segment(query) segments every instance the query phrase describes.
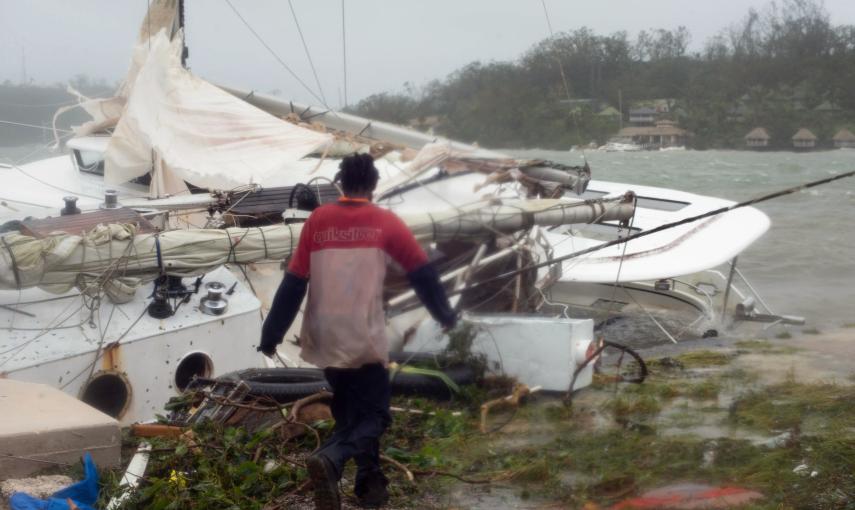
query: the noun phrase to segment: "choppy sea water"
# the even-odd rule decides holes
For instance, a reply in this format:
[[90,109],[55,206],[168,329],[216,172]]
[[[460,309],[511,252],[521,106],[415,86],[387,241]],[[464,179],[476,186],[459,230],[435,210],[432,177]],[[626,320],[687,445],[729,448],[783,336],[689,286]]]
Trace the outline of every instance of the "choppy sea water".
[[[757,206],[771,218],[772,225],[768,232],[739,256],[739,266],[758,291],[777,313],[805,316],[808,323],[822,329],[855,322],[855,178],[850,178],[763,203]],[[631,183],[671,188],[738,201],[846,171],[855,170],[855,150],[846,149],[811,153],[724,151],[691,151],[612,153],[593,151],[579,152],[537,150],[513,151],[517,156],[548,159],[568,164],[581,164],[585,156],[591,166],[594,178],[611,181]]]
[[[769,304],[779,313],[805,316],[810,324],[822,329],[855,322],[855,177],[757,205],[773,220],[769,232],[745,251],[739,258],[739,266]],[[624,153],[551,151],[534,149],[508,151],[521,157],[547,159],[568,164],[581,164],[584,156],[589,161],[595,178],[632,184],[666,187],[739,201],[834,174],[855,169],[855,149],[807,153],[726,151],[692,151]],[[17,163],[52,155],[33,146],[0,147],[0,161]]]

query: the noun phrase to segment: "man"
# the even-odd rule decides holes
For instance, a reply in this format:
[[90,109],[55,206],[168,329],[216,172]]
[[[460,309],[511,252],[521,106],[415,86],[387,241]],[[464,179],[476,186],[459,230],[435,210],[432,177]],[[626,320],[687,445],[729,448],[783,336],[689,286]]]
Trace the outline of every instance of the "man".
[[355,492],[361,506],[375,508],[386,504],[388,482],[379,465],[379,439],[390,423],[389,400],[388,347],[382,298],[387,256],[403,268],[418,296],[435,319],[446,328],[454,327],[456,320],[436,271],[406,225],[394,214],[370,203],[379,175],[370,155],[355,154],[343,159],[338,176],[344,195],[337,203],[324,205],[313,212],[304,225],[298,245],[263,326],[260,351],[271,357],[295,317],[311,280],[300,339],[302,359],[322,368],[334,394],[331,410],[336,423],[332,436],[306,463],[314,485],[316,508],[323,509],[340,509],[338,483],[347,460],[353,458],[357,465]]

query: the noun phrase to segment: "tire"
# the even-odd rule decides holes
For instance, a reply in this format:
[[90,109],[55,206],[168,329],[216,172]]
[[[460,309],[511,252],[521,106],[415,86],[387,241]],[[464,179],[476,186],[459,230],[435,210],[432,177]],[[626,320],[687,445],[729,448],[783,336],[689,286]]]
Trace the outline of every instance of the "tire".
[[289,403],[322,391],[331,391],[331,387],[324,377],[323,371],[318,369],[304,368],[252,368],[225,374],[222,378],[233,380],[242,380],[250,387],[250,394],[258,396],[268,396],[280,403]]
[[435,354],[431,353],[403,351],[389,352],[389,361],[401,364],[407,364],[439,369],[449,364],[447,356],[440,353]]

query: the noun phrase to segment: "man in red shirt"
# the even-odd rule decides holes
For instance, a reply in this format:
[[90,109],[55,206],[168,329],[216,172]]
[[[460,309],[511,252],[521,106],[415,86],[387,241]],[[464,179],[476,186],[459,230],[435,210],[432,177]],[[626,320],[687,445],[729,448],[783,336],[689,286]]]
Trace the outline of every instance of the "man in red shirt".
[[298,245],[263,326],[259,350],[269,356],[273,354],[296,315],[308,288],[308,300],[305,308],[300,341],[302,358],[322,369],[334,392],[331,410],[336,423],[332,436],[306,463],[314,485],[316,509],[340,509],[338,483],[347,460],[354,458],[357,468],[354,492],[363,507],[380,507],[388,500],[387,483],[379,465],[379,439],[391,421],[389,405],[388,343],[385,334],[386,323],[382,295],[388,257],[402,267],[419,297],[432,316],[446,328],[454,327],[456,320],[438,276],[423,250],[407,227],[396,215],[371,203],[371,198],[379,177],[370,155],[354,154],[343,159],[338,176],[344,195],[337,203],[325,205],[313,211],[303,227]]

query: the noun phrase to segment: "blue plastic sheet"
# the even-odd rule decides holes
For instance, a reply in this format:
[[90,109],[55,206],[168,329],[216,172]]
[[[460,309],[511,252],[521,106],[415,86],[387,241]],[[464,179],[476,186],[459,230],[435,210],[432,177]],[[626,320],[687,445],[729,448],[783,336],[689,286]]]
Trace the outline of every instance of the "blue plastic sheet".
[[45,501],[23,493],[14,493],[10,498],[9,503],[11,510],[70,510],[68,503],[69,498],[80,510],[95,510],[94,506],[98,498],[99,488],[98,483],[99,479],[96,467],[90,455],[86,453],[83,459],[85,475],[83,480],[58,491]]

